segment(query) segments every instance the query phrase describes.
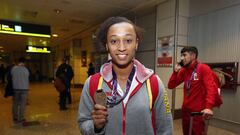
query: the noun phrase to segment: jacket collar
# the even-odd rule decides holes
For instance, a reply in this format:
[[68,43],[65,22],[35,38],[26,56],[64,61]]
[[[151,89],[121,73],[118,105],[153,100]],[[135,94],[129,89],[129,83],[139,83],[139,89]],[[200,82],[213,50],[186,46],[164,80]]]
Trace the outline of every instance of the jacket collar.
[[196,67],[198,63],[199,65],[199,61],[198,60],[194,60],[188,67],[185,68],[187,69],[194,70]]
[[[138,81],[142,83],[146,80],[154,73],[153,70],[147,68],[138,61],[139,60],[134,59],[133,61],[134,65],[136,68],[136,77]],[[100,73],[102,77],[103,75],[103,79],[108,82],[112,81],[113,76],[112,75],[112,61],[108,61],[110,62],[106,63],[103,65],[102,66],[100,70]]]

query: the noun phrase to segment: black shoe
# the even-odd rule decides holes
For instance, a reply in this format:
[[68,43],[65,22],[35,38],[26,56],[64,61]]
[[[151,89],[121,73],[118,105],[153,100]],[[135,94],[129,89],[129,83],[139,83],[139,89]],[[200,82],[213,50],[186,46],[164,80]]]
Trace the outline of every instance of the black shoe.
[[19,124],[21,122],[16,119],[14,119],[13,122],[15,124]]
[[14,118],[14,122],[13,120],[14,124],[22,124],[26,122],[26,119],[19,120],[15,119]]
[[66,107],[64,107],[59,109],[62,111],[69,109]]

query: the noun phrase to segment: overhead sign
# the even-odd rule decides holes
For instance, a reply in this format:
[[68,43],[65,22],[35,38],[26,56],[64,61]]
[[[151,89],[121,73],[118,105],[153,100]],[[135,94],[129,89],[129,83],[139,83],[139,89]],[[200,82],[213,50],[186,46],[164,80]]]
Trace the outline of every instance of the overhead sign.
[[26,23],[12,22],[13,21],[0,20],[0,33],[10,34],[23,35],[28,36],[45,37],[49,38],[51,37],[51,33],[50,26],[42,25],[30,24]]
[[51,53],[51,52],[49,47],[45,47],[33,46],[27,46],[26,52],[33,53]]

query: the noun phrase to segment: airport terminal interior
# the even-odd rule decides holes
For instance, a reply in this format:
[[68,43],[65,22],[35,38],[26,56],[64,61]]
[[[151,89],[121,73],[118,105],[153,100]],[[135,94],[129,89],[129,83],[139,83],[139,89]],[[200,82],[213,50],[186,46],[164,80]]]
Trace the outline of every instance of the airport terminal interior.
[[[0,135],[81,135],[77,121],[79,103],[84,83],[88,77],[88,69],[91,62],[96,72],[100,70],[101,65],[110,59],[108,53],[105,48],[97,44],[96,34],[101,23],[108,18],[114,16],[121,16],[126,17],[144,30],[143,39],[139,44],[135,57],[148,68],[152,69],[161,79],[167,92],[173,118],[173,135],[182,135],[181,109],[183,101],[183,84],[172,90],[167,88],[168,81],[171,75],[175,65],[180,59],[180,52],[183,47],[190,46],[196,46],[199,52],[198,56],[198,60],[209,65],[215,73],[216,71],[223,81],[221,88],[222,105],[213,109],[214,115],[209,121],[208,131],[207,135],[240,135],[240,129],[240,33],[240,0],[40,0],[36,1],[30,0],[0,0],[0,63],[1,67],[0,88]],[[12,113],[12,96],[4,97],[5,91],[7,84],[7,74],[11,66],[15,64],[20,57],[26,58],[25,66],[29,69],[30,74],[29,78],[30,84],[25,115],[27,123],[23,124],[17,124],[13,122]],[[63,60],[68,60],[74,72],[74,76],[71,82],[71,86],[72,102],[67,104],[65,109],[59,108],[59,93],[54,86],[54,81],[56,70]]]

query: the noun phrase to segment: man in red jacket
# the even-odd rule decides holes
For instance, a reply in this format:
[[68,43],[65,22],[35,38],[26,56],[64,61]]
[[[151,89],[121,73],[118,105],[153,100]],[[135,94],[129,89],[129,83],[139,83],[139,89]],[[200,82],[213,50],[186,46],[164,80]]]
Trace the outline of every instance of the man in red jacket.
[[215,99],[217,92],[217,87],[214,81],[213,74],[212,70],[205,64],[200,63],[197,59],[198,55],[198,51],[196,47],[184,47],[181,51],[181,66],[180,67],[180,63],[176,65],[174,70],[169,80],[168,85],[168,89],[172,89],[176,87],[183,82],[184,82],[184,98],[182,108],[182,119],[183,131],[184,135],[188,135],[189,131],[190,121],[190,113],[193,112],[202,112],[203,114],[202,116],[198,116],[194,117],[192,128],[192,133],[195,135],[202,135],[204,131],[204,119],[209,119],[213,114],[212,108],[215,106]]

